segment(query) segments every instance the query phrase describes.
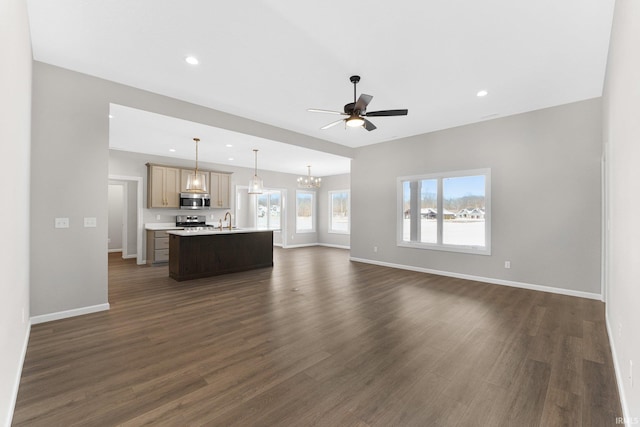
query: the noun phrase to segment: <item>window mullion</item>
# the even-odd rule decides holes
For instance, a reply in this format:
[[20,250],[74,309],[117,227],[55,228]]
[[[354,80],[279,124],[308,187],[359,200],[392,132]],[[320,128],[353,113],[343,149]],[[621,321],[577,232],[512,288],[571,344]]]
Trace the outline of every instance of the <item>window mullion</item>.
[[444,217],[443,198],[443,182],[442,178],[438,178],[437,183],[437,213],[436,217],[437,223],[437,244],[442,246],[443,238],[443,221]]
[[410,241],[414,242],[418,242],[422,239],[419,238],[420,234],[420,181],[410,181],[410,190],[411,194],[410,201]]

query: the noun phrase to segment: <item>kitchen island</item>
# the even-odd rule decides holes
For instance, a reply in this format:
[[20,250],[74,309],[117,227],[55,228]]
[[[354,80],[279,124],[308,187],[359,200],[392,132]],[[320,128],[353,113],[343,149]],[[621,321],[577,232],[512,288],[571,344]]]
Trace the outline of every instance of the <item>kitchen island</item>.
[[174,230],[166,231],[169,235],[169,276],[178,281],[182,281],[260,268],[273,266],[273,232],[269,230],[245,229],[225,229],[185,230]]

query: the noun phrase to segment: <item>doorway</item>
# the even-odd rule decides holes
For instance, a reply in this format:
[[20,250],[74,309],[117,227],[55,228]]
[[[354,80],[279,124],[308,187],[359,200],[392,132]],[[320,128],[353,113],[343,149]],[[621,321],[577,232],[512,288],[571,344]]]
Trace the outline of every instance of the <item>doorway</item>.
[[117,245],[112,241],[117,238],[118,220],[114,219],[113,226],[111,216],[113,208],[115,218],[118,218],[117,213],[117,202],[112,203],[112,187],[114,187],[113,194],[113,200],[118,199],[118,191],[115,187],[121,187],[121,194],[120,199],[122,204],[121,227],[121,246],[123,258],[136,258],[136,263],[139,265],[145,264],[142,248],[144,240],[143,235],[143,209],[142,205],[143,201],[143,181],[142,177],[137,177],[113,175],[109,175],[109,228],[108,233],[111,240],[109,244],[109,251],[115,250]]

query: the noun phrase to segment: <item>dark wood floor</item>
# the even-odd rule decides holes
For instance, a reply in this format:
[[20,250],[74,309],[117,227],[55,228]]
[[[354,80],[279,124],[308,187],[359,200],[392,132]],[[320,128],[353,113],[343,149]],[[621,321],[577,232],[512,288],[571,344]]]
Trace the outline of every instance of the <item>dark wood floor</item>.
[[223,426],[556,426],[613,426],[621,413],[604,320],[604,305],[595,301],[350,262],[345,250],[316,247],[275,251],[275,267],[180,283],[168,278],[168,268],[140,266],[111,254],[109,260],[109,311],[33,326],[13,421],[16,426],[202,425]]

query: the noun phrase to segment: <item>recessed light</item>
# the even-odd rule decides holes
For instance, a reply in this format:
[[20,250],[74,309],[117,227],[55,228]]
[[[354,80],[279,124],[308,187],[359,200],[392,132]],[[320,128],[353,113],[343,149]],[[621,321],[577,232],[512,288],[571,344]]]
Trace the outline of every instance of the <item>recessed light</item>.
[[109,119],[115,118],[114,117],[114,116],[110,114],[108,115]]
[[196,57],[192,56],[187,56],[185,59],[186,62],[191,65],[197,65],[199,64],[199,60]]
[[487,95],[488,93],[488,91],[486,90],[479,90],[481,91],[477,92],[477,96],[479,97],[483,97]]
[[229,148],[234,146],[231,144],[226,144],[226,147],[230,147]]
[[172,152],[176,152],[176,149],[172,148],[170,148],[169,151]]
[[233,161],[235,159],[233,157],[229,157],[228,159],[229,161]]

